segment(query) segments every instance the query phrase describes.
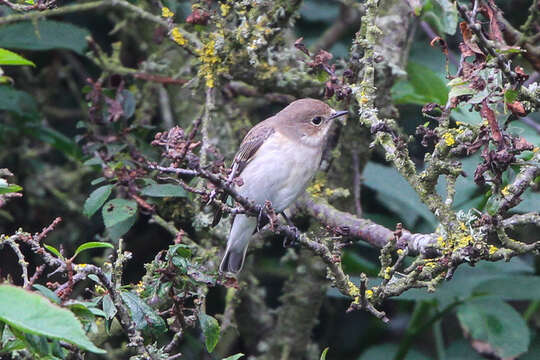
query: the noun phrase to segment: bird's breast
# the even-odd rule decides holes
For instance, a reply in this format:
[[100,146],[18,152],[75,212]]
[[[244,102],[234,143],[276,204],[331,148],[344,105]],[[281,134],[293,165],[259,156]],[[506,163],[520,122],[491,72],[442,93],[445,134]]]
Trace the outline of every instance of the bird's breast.
[[286,137],[276,132],[263,143],[240,176],[243,181],[243,185],[237,188],[240,194],[261,205],[268,199],[276,210],[280,212],[286,208],[303,192],[319,166],[322,152],[319,148],[307,146]]

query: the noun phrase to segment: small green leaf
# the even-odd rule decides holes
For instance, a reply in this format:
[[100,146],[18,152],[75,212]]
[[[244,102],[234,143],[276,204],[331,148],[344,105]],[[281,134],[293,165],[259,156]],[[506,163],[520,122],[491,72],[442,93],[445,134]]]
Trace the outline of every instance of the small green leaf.
[[514,275],[508,275],[504,276],[501,276],[484,281],[474,288],[474,292],[478,294],[494,295],[503,300],[523,301],[526,300],[536,300],[540,299],[540,276]]
[[320,359],[321,360],[326,360],[327,352],[328,354],[329,347],[326,347],[321,354]]
[[518,91],[517,90],[509,89],[505,91],[504,95],[504,99],[506,103],[512,103],[516,100],[518,95]]
[[1,184],[0,182],[0,195],[8,193],[11,193],[21,191],[23,188],[21,186],[14,184]]
[[43,244],[43,246],[57,257],[61,259],[65,259],[64,258],[60,252],[55,248],[52,246],[45,244]]
[[0,85],[0,110],[8,111],[25,118],[36,120],[39,116],[37,104],[34,98],[26,92],[13,89],[9,86],[5,85]]
[[401,81],[396,83],[392,89],[392,97],[397,104],[406,104],[410,103],[414,104],[423,105],[427,103],[431,103],[446,104],[448,97],[448,90],[445,83],[439,75],[424,65],[410,61],[407,65],[407,74],[408,82]]
[[469,333],[473,339],[483,341],[489,343],[499,357],[504,358],[514,358],[527,351],[530,340],[530,333],[526,323],[520,314],[511,306],[499,299],[495,298],[479,298],[465,303],[458,308],[457,315],[462,327]]
[[106,185],[98,188],[93,191],[89,196],[85,202],[83,210],[83,214],[88,217],[91,217],[105,202],[109,197],[112,191],[113,185]]
[[117,312],[116,306],[114,304],[111,297],[108,294],[103,297],[103,301],[102,308],[103,306],[103,311],[105,314],[106,319],[109,320],[113,319]]
[[157,197],[186,197],[187,193],[184,188],[178,185],[170,184],[152,184],[142,189],[141,194],[146,196]]
[[103,206],[102,210],[102,214],[105,226],[108,228],[112,227],[129,219],[135,216],[137,212],[137,203],[134,201],[122,199],[114,199],[109,201]]
[[71,138],[54,129],[40,123],[29,123],[23,128],[23,132],[33,137],[48,144],[70,157],[77,160],[82,157],[82,151],[76,142]]
[[105,247],[114,249],[114,247],[112,244],[104,242],[88,242],[81,245],[77,248],[73,257],[75,258],[77,255],[83,251],[90,249],[99,248],[105,248]]
[[32,61],[28,60],[21,56],[15,53],[5,49],[1,48],[0,49],[0,65],[26,65],[35,66],[35,65]]
[[468,82],[456,82],[452,84],[456,79],[454,79],[448,83],[449,88],[450,86],[450,91],[448,95],[449,99],[450,98],[466,95],[473,95],[477,93],[478,92],[470,87]]
[[42,285],[38,284],[33,284],[33,288],[39,291],[40,293],[53,302],[57,304],[60,304],[61,300],[53,291],[46,287]]
[[433,9],[440,19],[441,20],[442,30],[446,33],[453,36],[456,31],[458,20],[458,13],[457,9],[456,4],[448,0],[434,0],[440,6],[440,10],[436,7]]
[[120,102],[122,106],[123,114],[122,116],[128,119],[134,114],[136,105],[136,101],[134,95],[128,90],[124,89],[121,91],[121,95]]
[[221,359],[223,360],[237,360],[243,357],[244,356],[246,356],[242,353],[237,353],[239,354],[232,355],[226,358]]
[[169,248],[169,256],[173,256],[177,254],[184,258],[190,258],[191,256],[191,250],[189,246],[184,244],[174,244],[176,245],[171,245]]
[[96,353],[105,354],[105,351],[95,346],[87,337],[79,321],[72,312],[53,304],[42,296],[22,289],[14,286],[6,285],[0,285],[0,321],[7,323],[11,327],[28,334],[32,334],[65,341],[73,344],[83,349]]
[[206,314],[202,313],[199,316],[199,320],[202,331],[205,338],[205,342],[207,350],[210,354],[213,351],[219,340],[220,336],[220,332],[219,325],[216,319]]
[[501,206],[502,200],[498,194],[494,194],[489,197],[489,198],[486,203],[486,211],[492,216],[496,214]]
[[87,46],[86,37],[91,34],[87,30],[72,24],[49,20],[35,21],[29,21],[6,25],[0,28],[0,46],[8,48],[34,50],[47,50],[59,48],[68,49],[72,50],[82,55]]
[[133,216],[129,218],[106,229],[109,236],[112,240],[116,240],[120,239],[123,235],[127,233],[135,223],[137,219],[137,216]]
[[122,292],[121,297],[128,307],[137,329],[143,331],[143,333],[156,336],[166,332],[167,328],[165,322],[150,306],[134,293],[130,292]]
[[421,202],[419,196],[410,185],[399,173],[395,168],[386,166],[373,162],[369,162],[364,171],[365,185],[377,191],[377,197],[381,203],[401,217],[408,226],[413,226],[416,219],[420,216],[427,220],[434,228],[437,223],[434,216],[426,205]]
[[91,183],[90,183],[92,186],[97,185],[107,180],[106,179],[105,177],[100,177],[98,178],[97,178],[91,181]]

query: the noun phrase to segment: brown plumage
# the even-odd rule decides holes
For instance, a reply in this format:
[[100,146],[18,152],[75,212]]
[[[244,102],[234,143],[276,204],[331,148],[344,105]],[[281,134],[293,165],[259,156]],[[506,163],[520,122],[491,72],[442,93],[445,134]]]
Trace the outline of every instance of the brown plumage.
[[[263,121],[252,128],[245,137],[233,161],[234,176],[242,176],[244,185],[236,188],[239,193],[260,205],[269,199],[277,212],[281,212],[304,191],[307,184],[318,168],[329,128],[334,118],[344,115],[347,112],[337,112],[321,101],[313,99],[300,99],[292,103],[277,114]],[[256,227],[256,219],[241,215],[235,217],[228,241],[227,249],[220,267],[220,271],[232,274],[238,273],[242,267],[249,240]],[[221,214],[217,214],[217,222]]]

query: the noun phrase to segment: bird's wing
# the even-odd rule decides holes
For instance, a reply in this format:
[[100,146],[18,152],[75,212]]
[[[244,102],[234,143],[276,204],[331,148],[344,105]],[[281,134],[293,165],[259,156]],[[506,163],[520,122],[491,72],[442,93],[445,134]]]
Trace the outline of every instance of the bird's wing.
[[236,172],[234,176],[239,176],[248,163],[252,160],[254,155],[265,141],[267,139],[275,132],[275,129],[265,121],[257,125],[250,130],[243,140],[233,162],[233,170],[236,164]]
[[[259,148],[261,147],[265,140],[269,138],[275,131],[274,127],[271,124],[271,118],[256,125],[247,133],[242,142],[239,149],[234,158],[232,166],[232,172],[230,176],[230,179],[240,175],[247,165],[253,158]],[[211,226],[213,227],[218,224],[222,216],[222,209],[217,209]],[[225,192],[220,199],[224,204],[227,200],[228,196]]]

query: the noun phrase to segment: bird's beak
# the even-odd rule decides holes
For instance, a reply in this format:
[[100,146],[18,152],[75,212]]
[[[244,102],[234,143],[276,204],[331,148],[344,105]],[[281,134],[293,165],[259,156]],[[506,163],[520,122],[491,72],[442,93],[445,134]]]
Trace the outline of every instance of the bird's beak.
[[[348,111],[344,110],[345,111],[337,111],[332,114],[331,115],[329,118],[331,120],[337,118],[339,118],[343,116],[348,114]],[[345,123],[345,119],[343,118],[339,120],[344,124]]]

